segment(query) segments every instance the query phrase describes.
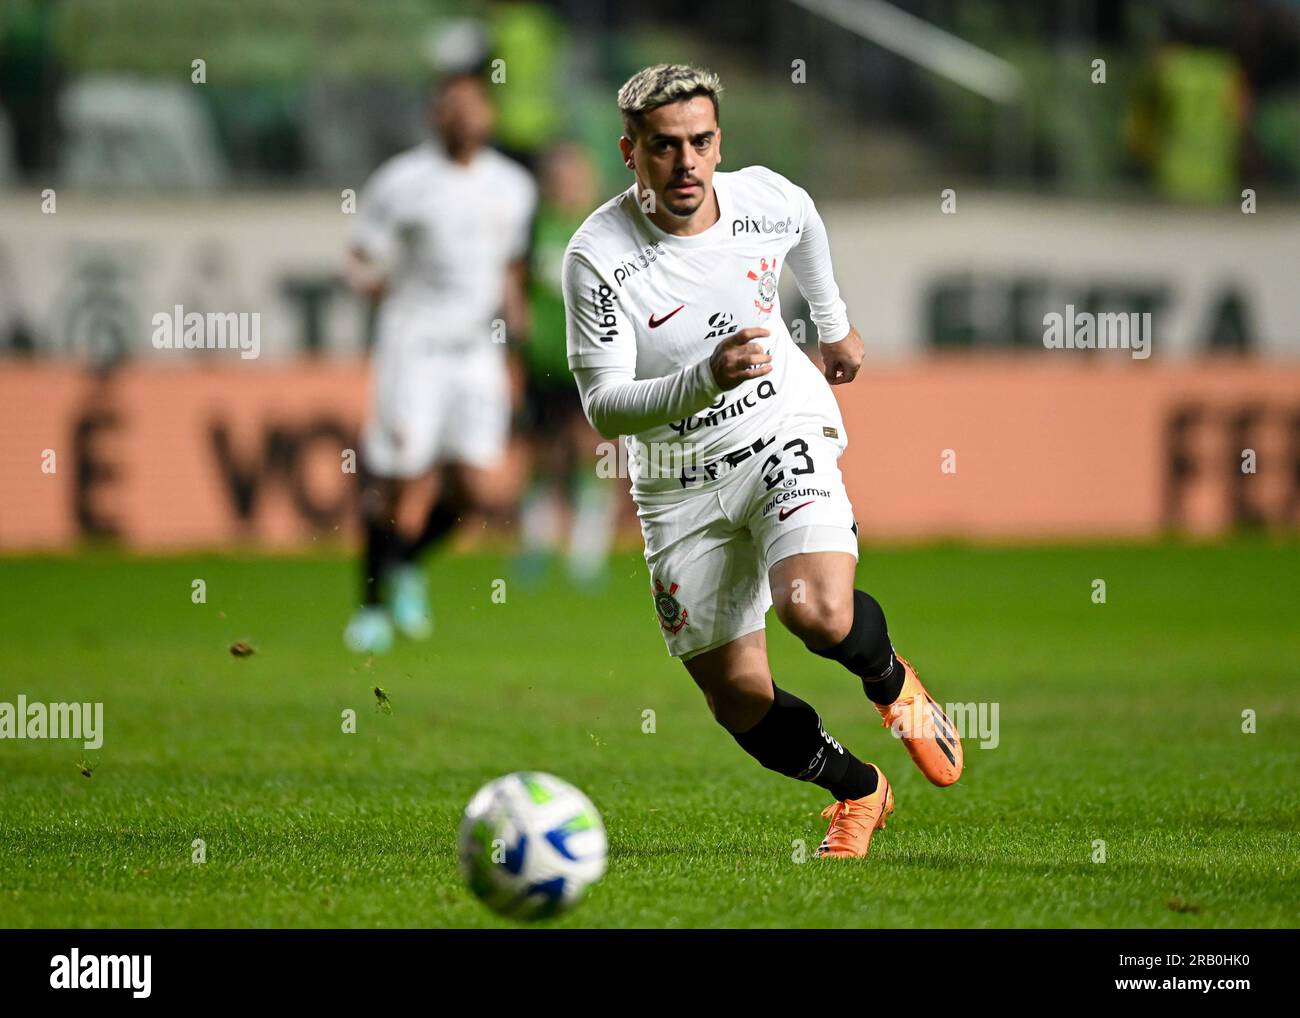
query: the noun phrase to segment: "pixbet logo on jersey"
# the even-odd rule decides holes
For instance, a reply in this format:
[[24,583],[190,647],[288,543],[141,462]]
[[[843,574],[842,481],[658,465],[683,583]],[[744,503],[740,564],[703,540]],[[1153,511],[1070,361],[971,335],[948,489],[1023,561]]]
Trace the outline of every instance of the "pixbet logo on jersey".
[[617,298],[607,284],[602,283],[599,287],[593,287],[591,291],[591,300],[597,327],[602,331],[599,341],[607,343],[611,342],[617,337],[616,318],[614,311]]
[[743,233],[774,234],[786,234],[792,232],[792,216],[782,220],[769,221],[765,214],[760,220],[749,216],[743,216],[732,221],[732,236]]
[[620,287],[630,276],[650,267],[658,258],[665,254],[665,250],[660,242],[657,241],[624,259],[614,272],[615,284]]

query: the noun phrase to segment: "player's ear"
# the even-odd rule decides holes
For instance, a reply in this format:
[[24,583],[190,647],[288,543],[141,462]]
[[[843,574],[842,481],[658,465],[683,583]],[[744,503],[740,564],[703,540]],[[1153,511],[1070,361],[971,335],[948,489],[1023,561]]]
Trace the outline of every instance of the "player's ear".
[[628,169],[635,170],[633,155],[634,146],[632,141],[625,134],[619,138],[619,146],[624,162]]

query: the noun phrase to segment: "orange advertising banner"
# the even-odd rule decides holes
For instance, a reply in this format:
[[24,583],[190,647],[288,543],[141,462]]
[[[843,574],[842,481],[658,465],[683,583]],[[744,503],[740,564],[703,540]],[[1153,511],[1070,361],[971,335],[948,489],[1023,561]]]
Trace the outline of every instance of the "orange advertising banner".
[[[855,384],[837,389],[850,439],[841,464],[862,534],[867,539],[958,537],[1005,539],[1074,539],[1151,536],[1170,529],[1208,535],[1241,525],[1291,529],[1300,525],[1300,366],[1234,361],[1156,365],[1044,357],[953,357],[902,366],[869,364]],[[353,535],[357,477],[348,469],[368,396],[368,372],[356,361],[245,366],[133,366],[103,377],[52,364],[10,365],[0,370],[0,549],[65,548],[91,536],[115,539],[130,547],[151,550],[250,543],[273,548]]]
[[840,400],[851,443],[841,463],[862,533],[869,537],[963,536],[1047,539],[1150,536],[1168,530],[1211,535],[1240,525],[1290,529],[1300,525],[1300,367],[1232,360],[1165,366],[1119,364],[1049,357],[944,359],[913,367],[870,367]]

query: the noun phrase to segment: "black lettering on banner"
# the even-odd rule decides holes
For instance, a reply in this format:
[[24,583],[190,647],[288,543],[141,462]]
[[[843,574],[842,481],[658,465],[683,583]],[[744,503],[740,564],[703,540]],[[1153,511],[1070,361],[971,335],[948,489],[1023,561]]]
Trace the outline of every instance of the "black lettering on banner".
[[1234,526],[1248,528],[1259,528],[1268,524],[1267,516],[1252,499],[1252,475],[1243,472],[1241,468],[1241,450],[1258,446],[1257,428],[1266,415],[1266,409],[1262,406],[1255,404],[1237,407],[1227,417],[1225,424],[1228,437],[1225,479],[1229,485],[1229,514]]
[[234,449],[229,431],[224,423],[215,422],[209,425],[209,438],[222,479],[238,519],[246,524],[252,521],[258,497],[265,483],[274,473],[286,473],[294,457],[294,438],[287,428],[273,424],[264,432],[260,462],[255,452],[242,465]]
[[1166,526],[1179,526],[1182,522],[1186,493],[1198,473],[1198,459],[1194,452],[1194,434],[1202,424],[1207,414],[1206,408],[1198,404],[1190,404],[1179,407],[1169,414],[1165,423],[1165,471],[1163,497],[1163,515]]
[[341,523],[349,511],[355,496],[355,486],[339,471],[340,481],[333,498],[312,489],[308,476],[313,447],[321,445],[329,450],[327,457],[337,473],[340,450],[357,447],[357,439],[352,429],[338,419],[318,416],[301,427],[280,423],[269,424],[262,434],[260,457],[256,447],[245,457],[238,454],[226,423],[212,422],[207,430],[217,467],[237,519],[246,526],[254,521],[260,496],[271,484],[284,483],[296,512],[314,528],[324,530]]
[[[1212,518],[1217,526],[1256,529],[1295,526],[1300,517],[1300,406],[1247,400],[1237,403],[1214,403],[1206,400],[1175,403],[1166,413],[1163,430],[1162,525],[1175,530],[1193,524],[1192,513],[1200,505],[1202,522]],[[1246,449],[1256,452],[1254,469],[1245,470],[1243,456]]]
[[281,289],[285,296],[296,305],[300,316],[301,330],[299,338],[301,348],[314,353],[320,352],[324,347],[325,325],[328,306],[338,289],[338,282],[332,276],[316,276],[312,277],[290,277],[281,281]]
[[96,537],[117,537],[121,532],[117,521],[104,513],[98,496],[119,474],[115,464],[103,456],[98,439],[101,434],[118,430],[121,422],[116,412],[107,406],[91,406],[74,422],[72,447],[75,466],[73,500],[75,517],[82,534]]
[[[290,495],[297,510],[317,530],[326,530],[342,523],[356,493],[354,485],[346,483],[347,477],[338,470],[342,449],[357,448],[358,442],[353,432],[336,419],[321,417],[308,423],[293,443],[293,452],[288,464],[288,480]],[[331,501],[323,499],[310,488],[307,475],[313,446],[322,443],[327,450],[324,454],[332,468],[332,475],[342,480],[334,486],[338,492]]]

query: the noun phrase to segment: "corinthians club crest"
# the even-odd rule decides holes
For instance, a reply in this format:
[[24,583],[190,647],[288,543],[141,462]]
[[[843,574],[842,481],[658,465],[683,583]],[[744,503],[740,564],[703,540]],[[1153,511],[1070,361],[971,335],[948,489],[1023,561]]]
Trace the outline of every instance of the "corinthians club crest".
[[772,311],[777,292],[776,258],[770,264],[766,258],[760,258],[759,273],[751,269],[746,274],[748,279],[758,281],[758,295],[754,302],[755,307],[762,313],[768,313]]
[[655,579],[653,592],[656,610],[662,627],[670,633],[675,634],[688,624],[688,612],[680,603],[675,596],[679,584],[673,583],[666,589],[661,581]]

